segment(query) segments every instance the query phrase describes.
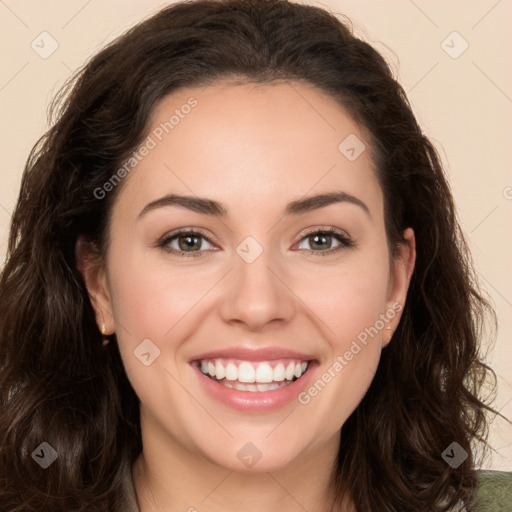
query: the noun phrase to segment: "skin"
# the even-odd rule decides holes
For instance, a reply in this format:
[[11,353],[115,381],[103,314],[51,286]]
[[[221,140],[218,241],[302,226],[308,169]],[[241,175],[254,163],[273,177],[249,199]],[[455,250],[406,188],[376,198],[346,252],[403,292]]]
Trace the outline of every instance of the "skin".
[[[112,211],[108,252],[102,265],[87,264],[84,274],[99,326],[104,322],[107,334],[115,332],[129,380],[141,401],[141,425],[144,448],[132,471],[141,512],[162,510],[255,511],[328,511],[331,497],[327,484],[338,449],[340,428],[364,396],[375,373],[381,353],[399,322],[399,313],[317,394],[305,406],[295,400],[278,411],[261,414],[247,414],[229,409],[207,396],[189,362],[193,357],[209,350],[243,345],[252,348],[277,346],[310,354],[320,363],[312,383],[349,349],[353,340],[396,303],[404,305],[415,258],[414,234],[410,228],[403,233],[407,241],[399,246],[392,262],[384,228],[383,199],[363,131],[329,96],[309,85],[297,82],[259,85],[219,82],[204,88],[189,88],[174,92],[157,104],[148,134],[192,97],[199,103],[126,177]],[[221,202],[229,213],[223,220],[175,206],[159,207],[138,218],[145,205],[169,193],[206,197]],[[196,258],[174,255],[157,246],[158,239],[178,228],[201,228],[213,243],[200,238],[202,255]],[[364,202],[369,211],[349,202],[337,203],[299,215],[282,217],[285,204],[305,196],[341,190]],[[356,243],[326,256],[319,253],[341,244],[333,237],[315,246],[308,229],[336,227]],[[144,366],[132,353],[144,338],[152,340],[162,353],[150,366]],[[248,235],[256,239],[264,251],[253,263],[247,263],[235,250]],[[367,145],[356,161],[349,161],[337,147],[351,133]],[[263,457],[251,468],[243,466],[236,454],[248,441],[257,446]],[[170,246],[183,250],[176,237]]]

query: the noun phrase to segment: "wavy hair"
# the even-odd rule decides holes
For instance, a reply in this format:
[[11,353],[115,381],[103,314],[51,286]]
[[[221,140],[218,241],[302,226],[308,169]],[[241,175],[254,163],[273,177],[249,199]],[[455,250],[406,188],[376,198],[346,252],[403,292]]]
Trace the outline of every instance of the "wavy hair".
[[[50,107],[51,128],[39,139],[28,157],[10,231],[7,260],[0,277],[0,503],[3,512],[116,510],[122,491],[122,479],[142,450],[138,399],[126,376],[114,333],[111,344],[103,348],[88,293],[78,267],[75,250],[80,234],[86,238],[100,261],[104,254],[113,202],[122,187],[117,187],[100,201],[95,194],[142,142],[157,101],[179,88],[208,84],[225,77],[243,82],[304,81],[329,94],[367,131],[385,203],[386,230],[391,251],[407,226],[415,229],[417,259],[400,325],[384,351],[371,387],[341,429],[341,445],[330,483],[336,497],[333,510],[349,495],[359,511],[446,511],[460,499],[471,505],[477,485],[475,441],[487,448],[488,422],[485,410],[494,411],[482,394],[494,372],[485,364],[479,343],[487,315],[495,321],[495,313],[479,289],[470,255],[456,216],[453,199],[438,154],[417,123],[405,94],[381,54],[354,35],[350,22],[318,7],[279,0],[195,0],[169,5],[108,44],[66,83]],[[58,460],[43,472],[30,455],[44,441],[58,452]],[[455,470],[441,458],[442,452],[455,440],[469,455]]]

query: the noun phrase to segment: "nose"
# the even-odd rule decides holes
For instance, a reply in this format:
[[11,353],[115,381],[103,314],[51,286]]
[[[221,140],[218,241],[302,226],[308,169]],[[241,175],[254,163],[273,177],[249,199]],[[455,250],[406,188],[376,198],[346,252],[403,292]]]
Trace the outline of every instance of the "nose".
[[271,250],[265,250],[254,261],[248,262],[237,254],[234,255],[234,267],[227,277],[224,284],[220,313],[223,320],[228,323],[243,326],[246,330],[255,331],[263,329],[269,324],[286,324],[292,319],[296,309],[293,291],[287,285],[286,273],[281,265],[271,255]]

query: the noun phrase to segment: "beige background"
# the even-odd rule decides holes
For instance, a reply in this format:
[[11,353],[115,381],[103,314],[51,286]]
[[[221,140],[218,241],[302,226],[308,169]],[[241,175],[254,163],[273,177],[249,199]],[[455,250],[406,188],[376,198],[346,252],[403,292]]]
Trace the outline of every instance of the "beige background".
[[[479,275],[496,308],[499,318],[498,340],[487,358],[498,375],[498,393],[494,407],[512,420],[512,352],[510,340],[512,329],[512,243],[510,233],[512,198],[510,135],[512,131],[512,80],[510,63],[512,3],[506,0],[457,1],[435,0],[399,0],[391,1],[331,0],[316,3],[348,16],[353,22],[357,34],[373,43],[385,55],[407,92],[419,121],[440,152],[449,175],[463,228],[469,240]],[[10,215],[17,197],[22,170],[30,149],[47,127],[46,110],[50,99],[69,75],[107,42],[130,26],[167,3],[162,1],[92,0],[0,0],[0,36],[4,50],[1,57],[0,98],[1,116],[0,131],[2,166],[0,176],[0,262],[4,262]],[[491,442],[497,451],[485,466],[512,471],[512,427],[497,416],[491,425]],[[43,59],[39,54],[52,49],[52,44],[59,44],[55,52]]]

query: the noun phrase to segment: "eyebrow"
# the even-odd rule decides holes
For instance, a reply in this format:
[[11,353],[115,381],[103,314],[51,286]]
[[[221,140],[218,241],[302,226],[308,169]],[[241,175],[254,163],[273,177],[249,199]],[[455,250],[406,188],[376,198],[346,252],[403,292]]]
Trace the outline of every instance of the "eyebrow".
[[[224,218],[228,215],[228,210],[220,203],[214,200],[195,196],[189,196],[173,194],[169,194],[147,204],[137,217],[141,218],[149,212],[162,207],[175,206],[181,207],[201,214]],[[337,203],[347,203],[355,205],[359,207],[371,218],[370,210],[364,202],[356,197],[342,191],[334,191],[336,192],[323,193],[292,201],[285,207],[284,216],[297,215],[302,214]]]

